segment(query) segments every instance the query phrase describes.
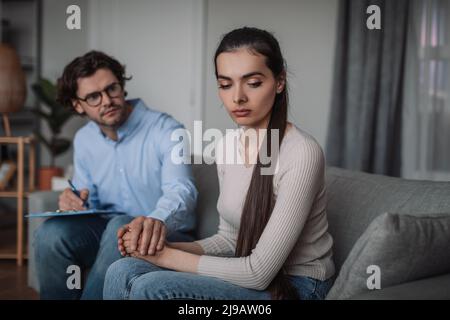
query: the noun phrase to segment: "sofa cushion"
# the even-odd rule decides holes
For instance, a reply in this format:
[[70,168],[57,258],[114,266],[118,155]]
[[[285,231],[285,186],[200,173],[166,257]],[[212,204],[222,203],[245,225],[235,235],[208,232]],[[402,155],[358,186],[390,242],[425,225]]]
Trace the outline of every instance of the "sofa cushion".
[[192,167],[194,177],[197,189],[199,193],[197,202],[196,211],[197,225],[195,235],[197,239],[202,239],[210,236],[216,233],[218,229],[219,219],[219,215],[217,209],[217,202],[219,194],[219,185],[216,164],[206,164],[203,160],[201,164],[193,164]]
[[[444,214],[412,215],[384,213],[374,220],[357,242],[344,263],[333,287],[326,299],[346,299],[358,294],[369,291],[368,284],[374,284],[372,275],[379,270],[380,279],[379,283],[381,289],[390,286],[450,272],[450,214]],[[380,269],[374,272],[373,266]]]
[[332,167],[326,167],[326,174],[327,196],[328,200],[327,207],[329,230],[334,239],[333,254],[337,272],[341,267],[355,243],[374,219],[384,212],[394,212],[400,214],[419,214],[426,215],[432,213],[450,213],[450,182],[444,182],[409,180],[359,172]]

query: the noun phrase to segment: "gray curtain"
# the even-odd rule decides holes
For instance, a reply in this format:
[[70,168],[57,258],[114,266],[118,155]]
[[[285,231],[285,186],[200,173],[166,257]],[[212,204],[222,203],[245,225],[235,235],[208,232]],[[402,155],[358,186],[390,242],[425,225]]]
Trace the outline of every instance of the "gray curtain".
[[[330,118],[326,150],[327,164],[350,169],[394,176],[400,176],[402,100],[404,66],[409,0],[368,1],[364,0],[341,0],[339,5],[338,32],[335,59],[335,69]],[[381,8],[381,30],[369,30],[365,24],[369,16],[366,12],[368,6],[374,4]]]

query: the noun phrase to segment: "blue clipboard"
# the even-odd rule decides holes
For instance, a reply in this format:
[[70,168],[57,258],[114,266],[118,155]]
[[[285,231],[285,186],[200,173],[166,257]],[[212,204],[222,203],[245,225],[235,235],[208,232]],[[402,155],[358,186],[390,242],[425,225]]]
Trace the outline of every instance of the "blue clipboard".
[[34,218],[55,217],[55,216],[62,217],[67,216],[88,215],[97,215],[118,214],[126,214],[122,212],[118,212],[114,210],[113,210],[91,209],[90,210],[72,211],[58,211],[52,212],[32,213],[28,214],[30,215],[25,215],[25,217],[30,218]]

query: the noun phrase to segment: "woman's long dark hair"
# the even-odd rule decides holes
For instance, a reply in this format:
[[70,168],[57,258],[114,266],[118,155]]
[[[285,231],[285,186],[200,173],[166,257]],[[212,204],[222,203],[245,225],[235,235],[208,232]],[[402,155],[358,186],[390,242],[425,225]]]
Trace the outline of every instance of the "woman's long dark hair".
[[[248,256],[255,247],[270,217],[275,204],[275,200],[273,192],[273,174],[267,175],[260,174],[262,169],[276,163],[276,157],[271,155],[271,164],[262,164],[259,154],[254,168],[250,184],[247,193],[242,213],[235,254],[239,257]],[[215,53],[214,61],[216,77],[217,79],[217,57],[224,52],[231,52],[240,48],[246,48],[265,57],[267,67],[271,70],[276,80],[286,76],[286,67],[278,42],[272,34],[266,31],[255,28],[244,27],[227,33],[222,39]],[[272,108],[265,141],[268,152],[272,151],[271,144],[271,129],[279,129],[279,147],[286,131],[288,100],[287,84],[286,82],[283,91],[276,95]],[[296,291],[288,279],[282,268],[273,280],[268,288],[273,299],[298,299]]]

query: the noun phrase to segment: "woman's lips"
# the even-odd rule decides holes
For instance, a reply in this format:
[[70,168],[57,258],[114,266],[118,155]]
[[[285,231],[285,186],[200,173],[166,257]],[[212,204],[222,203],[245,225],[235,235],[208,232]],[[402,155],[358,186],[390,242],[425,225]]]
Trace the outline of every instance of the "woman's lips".
[[247,109],[239,109],[241,110],[236,110],[232,112],[236,117],[247,117],[251,112],[251,110]]

